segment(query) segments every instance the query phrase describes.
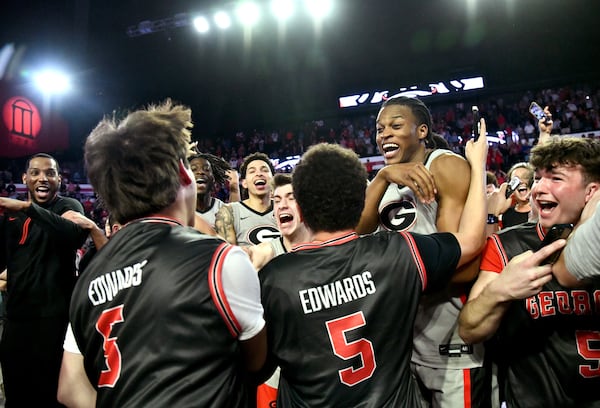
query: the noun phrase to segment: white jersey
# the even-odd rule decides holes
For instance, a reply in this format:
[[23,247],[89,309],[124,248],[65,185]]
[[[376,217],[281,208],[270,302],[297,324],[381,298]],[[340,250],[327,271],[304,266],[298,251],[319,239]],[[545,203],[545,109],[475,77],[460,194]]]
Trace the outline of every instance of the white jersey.
[[208,224],[214,228],[215,224],[216,214],[225,203],[221,200],[215,197],[211,197],[211,206],[207,210],[203,212],[199,211],[196,211],[198,215],[200,215],[204,220],[208,222]]
[[[460,348],[464,343],[458,335],[458,325],[457,321],[463,302],[460,297],[452,297],[449,293],[441,292],[423,296],[415,319],[412,362],[421,365],[433,368],[446,368],[457,369],[479,367],[483,364],[483,344],[473,345],[473,353],[461,353],[450,351],[455,356],[449,357],[447,353],[448,349]],[[437,200],[429,204],[424,204],[417,199],[413,191],[408,187],[390,183],[379,205],[380,230],[409,231],[424,234],[429,234],[437,231],[436,223],[438,206]],[[429,169],[433,161],[442,155],[449,154],[459,156],[449,150],[437,149],[432,152],[426,160],[425,167]],[[459,358],[455,357],[460,354]]]
[[264,213],[257,212],[242,202],[234,202],[230,204],[233,212],[233,221],[236,234],[237,245],[241,246],[256,245],[262,242],[266,242],[279,237],[281,235],[277,227],[272,206]]

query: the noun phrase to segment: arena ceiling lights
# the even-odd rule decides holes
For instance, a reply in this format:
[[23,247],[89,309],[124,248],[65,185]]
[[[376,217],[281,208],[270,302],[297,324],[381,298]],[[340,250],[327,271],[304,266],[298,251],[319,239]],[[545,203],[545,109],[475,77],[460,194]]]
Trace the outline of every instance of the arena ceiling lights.
[[272,0],[268,2],[256,2],[248,0],[243,0],[236,2],[226,3],[220,7],[192,13],[179,13],[172,17],[155,20],[145,20],[135,25],[128,27],[126,31],[129,37],[135,37],[178,28],[192,26],[200,33],[205,34],[216,28],[223,30],[238,24],[244,27],[251,27],[257,25],[261,20],[269,18],[276,22],[281,24],[300,14],[308,15],[315,23],[319,23],[332,13],[335,0]]

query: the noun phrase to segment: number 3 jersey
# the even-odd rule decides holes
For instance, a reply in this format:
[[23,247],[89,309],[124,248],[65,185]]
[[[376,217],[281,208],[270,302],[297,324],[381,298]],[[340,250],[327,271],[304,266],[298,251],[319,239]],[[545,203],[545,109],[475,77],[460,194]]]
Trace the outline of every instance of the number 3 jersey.
[[[538,294],[522,300],[514,300],[505,314],[493,340],[490,344],[494,353],[500,369],[504,371],[506,377],[504,386],[505,398],[509,407],[528,407],[595,408],[600,407],[600,286],[598,281],[585,288],[570,289],[563,287],[554,279],[544,285]],[[481,264],[481,270],[500,273],[506,264],[515,256],[529,250],[537,250],[545,233],[539,224],[526,223],[502,231],[490,237],[485,247]]]
[[[161,218],[147,218],[125,225],[96,255],[78,281],[71,305],[70,316],[74,335],[83,357],[87,376],[98,391],[97,406],[112,407],[245,407],[247,400],[243,384],[243,370],[239,344],[241,327],[230,309],[231,304],[222,289],[223,264],[238,248]],[[258,291],[258,279],[251,268],[253,278]],[[262,321],[262,310],[258,310],[258,318]],[[260,306],[258,293],[255,302]]]
[[261,291],[271,355],[274,363],[282,367],[277,407],[418,407],[416,386],[410,373],[413,325],[421,293],[426,289],[439,289],[447,284],[460,257],[460,248],[454,236],[448,233],[422,235],[406,233],[382,232],[359,238],[354,232],[317,244],[306,244],[295,248],[294,252],[277,256],[260,271]]

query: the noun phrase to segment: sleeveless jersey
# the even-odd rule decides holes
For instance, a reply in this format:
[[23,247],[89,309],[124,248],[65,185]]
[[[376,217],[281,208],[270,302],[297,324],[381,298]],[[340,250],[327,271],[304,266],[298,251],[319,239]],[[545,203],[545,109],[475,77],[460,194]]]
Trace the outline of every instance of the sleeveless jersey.
[[204,220],[208,222],[208,224],[214,228],[216,215],[220,209],[225,203],[221,200],[215,197],[211,197],[211,206],[207,210],[203,212],[199,211],[196,211]]
[[[456,348],[464,343],[458,334],[458,316],[463,304],[461,297],[441,291],[424,296],[420,304],[414,328],[414,346],[412,359],[414,363],[428,367],[446,369],[452,368],[456,369],[480,367],[483,363],[484,348],[482,344],[471,346],[472,353],[456,353],[449,357],[447,352],[441,354],[440,347],[446,350],[451,347]],[[424,234],[430,234],[438,231],[436,224],[438,205],[437,200],[429,204],[424,204],[417,199],[413,191],[408,187],[390,183],[379,205],[380,228],[395,231],[408,231]],[[425,167],[429,169],[434,160],[440,156],[449,154],[461,157],[450,151],[443,149],[436,149],[430,154],[425,163]]]
[[460,256],[460,248],[454,236],[448,233],[426,235],[382,232],[360,238],[353,233],[318,244],[306,244],[295,247],[294,251],[275,258],[260,271],[261,293],[267,324],[268,341],[273,362],[281,367],[277,407],[418,407],[417,388],[410,372],[410,356],[412,345],[412,330],[420,296],[425,287],[445,287],[452,275]]
[[[600,408],[600,285],[597,281],[586,288],[570,289],[563,287],[553,278],[539,293],[526,299],[512,301],[491,343],[499,368],[505,372],[504,396],[509,407],[527,407]],[[502,231],[490,237],[486,245],[481,269],[500,273],[505,265],[515,256],[527,250],[537,250],[545,233],[539,224],[525,223]]]
[[252,209],[243,202],[234,202],[230,203],[233,213],[234,228],[236,232],[237,245],[241,246],[254,245],[274,239],[280,236],[275,219],[272,205],[265,213],[260,213]]
[[281,235],[279,238],[269,241],[273,250],[274,256],[275,257],[283,254],[288,252],[285,247],[283,242],[283,238]]
[[243,384],[243,366],[236,332],[237,324],[235,317],[227,313],[228,305],[219,288],[223,260],[232,246],[165,219],[150,218],[133,222],[123,228],[99,251],[77,283],[70,311],[73,332],[83,356],[86,373],[97,390],[97,405],[107,407],[151,407],[239,407],[247,405],[248,400]]

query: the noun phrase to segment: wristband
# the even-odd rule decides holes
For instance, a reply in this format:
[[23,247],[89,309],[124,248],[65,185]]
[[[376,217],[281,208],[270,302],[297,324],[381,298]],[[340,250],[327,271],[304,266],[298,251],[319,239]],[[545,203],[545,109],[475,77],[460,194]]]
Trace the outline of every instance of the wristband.
[[487,217],[487,224],[493,225],[491,224],[497,224],[499,221],[498,217],[493,214],[488,214]]

